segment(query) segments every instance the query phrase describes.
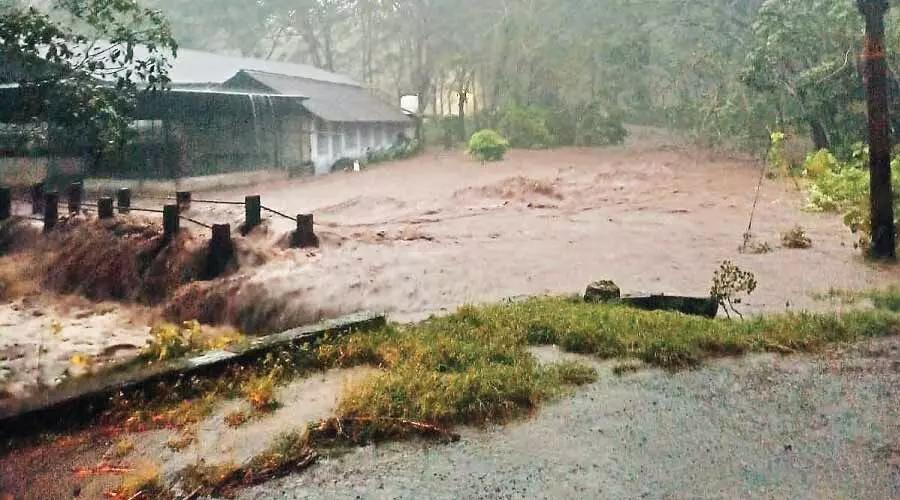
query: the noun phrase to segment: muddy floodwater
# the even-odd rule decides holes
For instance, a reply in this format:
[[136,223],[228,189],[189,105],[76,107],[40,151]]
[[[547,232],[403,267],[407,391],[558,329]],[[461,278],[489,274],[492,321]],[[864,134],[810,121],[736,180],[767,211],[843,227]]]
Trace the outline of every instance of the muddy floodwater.
[[[866,289],[896,282],[898,269],[867,264],[853,246],[856,237],[843,226],[838,215],[805,212],[806,193],[789,180],[764,180],[752,230],[757,242],[768,242],[772,250],[764,254],[741,254],[738,249],[746,232],[760,174],[761,163],[745,156],[713,152],[685,144],[656,130],[634,129],[627,145],[612,148],[512,151],[504,162],[482,164],[459,152],[432,151],[413,159],[374,166],[368,170],[199,193],[196,198],[241,201],[248,194],[261,194],[263,204],[286,214],[314,213],[320,249],[276,252],[266,263],[241,270],[242,286],[255,290],[247,301],[271,303],[286,310],[280,328],[365,309],[388,313],[396,321],[414,320],[464,304],[488,302],[520,295],[581,292],[591,280],[612,279],[627,293],[646,292],[702,295],[709,292],[712,275],[722,261],[729,258],[758,277],[758,290],[740,307],[750,313],[843,307],[838,303],[813,299],[812,294],[837,289]],[[56,308],[50,295],[32,304],[19,302],[0,306],[0,324],[6,334],[0,337],[0,377],[8,382],[8,395],[21,395],[36,377],[38,342],[43,344],[42,377],[48,383],[68,369],[73,354],[116,358],[135,355],[157,315],[138,306],[94,312]],[[241,224],[244,207],[195,203],[187,215],[201,221]],[[814,245],[806,250],[781,248],[781,234],[799,224],[806,230]],[[272,215],[266,222],[273,239],[293,228],[292,221]],[[265,236],[250,243],[265,249],[275,244]],[[50,332],[53,321],[63,325],[63,331]]]
[[[839,216],[804,212],[806,194],[789,181],[767,180],[763,183],[752,231],[758,242],[769,242],[772,252],[750,256],[737,252],[747,228],[760,173],[760,162],[739,155],[719,154],[684,145],[671,136],[638,128],[625,146],[605,149],[573,149],[511,152],[506,161],[483,165],[458,152],[430,152],[417,158],[376,167],[360,173],[338,173],[324,177],[256,187],[265,204],[290,214],[313,212],[325,247],[295,260],[278,260],[256,271],[256,278],[275,293],[289,294],[313,309],[333,314],[361,309],[385,310],[398,319],[412,319],[467,303],[492,301],[515,295],[578,292],[592,279],[613,279],[626,292],[708,294],[713,272],[725,258],[756,274],[760,286],[743,308],[751,312],[835,306],[812,300],[810,293],[878,286],[894,281],[898,271],[866,264],[853,247],[856,238],[842,224]],[[781,234],[799,223],[814,241],[808,250],[781,249]],[[198,206],[194,209],[201,218],[228,218],[220,208]],[[206,193],[220,199],[241,200],[248,188]],[[272,219],[273,228],[289,230],[291,221]],[[229,214],[236,222],[242,215],[236,211]]]

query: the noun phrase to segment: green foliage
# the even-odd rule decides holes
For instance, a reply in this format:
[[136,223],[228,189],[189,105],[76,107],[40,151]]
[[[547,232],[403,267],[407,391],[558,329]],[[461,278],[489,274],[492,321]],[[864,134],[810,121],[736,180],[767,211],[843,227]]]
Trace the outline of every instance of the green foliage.
[[142,90],[160,90],[168,84],[168,58],[176,55],[177,47],[165,18],[157,11],[140,7],[137,3],[129,0],[57,0],[51,13],[15,5],[0,7],[0,43],[5,63],[14,70],[13,78],[26,98],[15,111],[14,122],[46,122],[73,130],[98,154],[121,145],[128,138],[129,113],[133,108],[135,95]]
[[864,97],[861,79],[851,54],[858,52],[858,45],[863,36],[863,22],[854,2],[843,0],[789,0],[763,3],[752,26],[752,42],[741,77],[744,84],[779,109],[779,126],[808,131],[813,124],[818,127],[833,148],[843,151],[863,136],[865,117],[857,103]]
[[783,177],[788,177],[790,166],[785,154],[784,147],[786,136],[783,132],[775,131],[770,134],[770,139],[771,143],[767,158],[770,169],[777,172]]
[[617,112],[610,112],[598,103],[590,103],[590,104],[576,108],[573,119],[576,124],[576,134],[574,140],[574,145],[581,146],[596,146],[617,145],[624,142],[628,134],[624,126],[621,114]]
[[627,136],[621,113],[610,111],[599,102],[571,106],[561,103],[546,107],[536,106],[520,106],[510,103],[496,111],[487,111],[476,116],[474,120],[480,127],[495,128],[508,138],[512,147],[530,149],[538,149],[561,146],[601,146],[621,144]]
[[839,165],[838,161],[832,153],[826,149],[822,149],[808,156],[803,166],[803,172],[805,176],[816,181],[828,172],[838,171]]
[[211,349],[220,349],[229,345],[236,344],[243,341],[243,336],[236,332],[231,332],[211,336],[205,334],[198,321],[186,321],[179,325],[166,323],[155,326],[150,330],[150,338],[140,354],[141,358],[150,361],[161,361],[183,357],[192,352],[199,352]]
[[476,132],[470,139],[468,149],[469,154],[482,161],[499,161],[503,159],[509,147],[509,142],[495,130],[487,129]]
[[547,125],[547,113],[543,110],[532,106],[526,107],[512,105],[506,107],[501,111],[497,126],[500,131],[507,137],[511,146],[516,148],[535,149],[550,147],[557,145],[557,140],[551,133]]
[[872,292],[868,295],[876,308],[882,309],[894,312],[900,312],[900,287],[894,286],[887,288],[889,289]]
[[[858,247],[867,249],[871,238],[869,196],[868,147],[860,143],[854,145],[849,159],[844,162],[837,161],[832,155],[820,152],[809,161],[806,169],[820,169],[819,165],[810,164],[816,156],[828,158],[823,162],[827,168],[823,169],[808,188],[808,210],[830,212],[842,214],[844,223],[853,233],[859,236]],[[894,199],[895,221],[900,221],[900,158],[895,158],[891,164]]]

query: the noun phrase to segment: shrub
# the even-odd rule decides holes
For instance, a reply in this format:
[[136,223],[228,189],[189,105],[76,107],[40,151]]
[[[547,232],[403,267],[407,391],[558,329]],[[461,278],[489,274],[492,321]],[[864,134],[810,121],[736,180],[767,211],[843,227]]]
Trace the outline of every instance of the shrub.
[[[869,174],[867,168],[869,159],[868,148],[861,144],[855,144],[848,160],[841,162],[834,159],[832,155],[819,152],[808,161],[807,171],[811,167],[822,170],[808,190],[808,210],[842,213],[845,225],[855,234],[859,235],[858,247],[867,248],[871,237],[869,205],[868,201],[869,189]],[[900,157],[891,162],[892,179],[895,201],[895,220],[900,219],[900,164]],[[821,169],[821,165],[827,165],[827,169]]]
[[549,130],[547,122],[547,112],[534,106],[525,107],[512,105],[507,107],[502,110],[498,125],[499,130],[509,139],[509,144],[516,148],[539,149],[557,145],[557,140]]
[[803,166],[804,175],[812,179],[819,179],[827,172],[837,171],[839,164],[837,160],[828,150],[824,149],[816,152],[808,156]]
[[801,226],[798,225],[793,228],[782,235],[782,242],[784,246],[788,248],[801,249],[811,248],[812,244],[812,241],[807,235],[805,231]]
[[714,274],[710,295],[716,299],[728,315],[733,312],[741,316],[740,312],[734,307],[741,302],[741,294],[751,295],[757,287],[757,282],[753,274],[742,270],[730,261],[726,260]]
[[468,152],[475,157],[483,161],[498,161],[503,159],[509,147],[509,142],[495,130],[488,129],[476,132],[471,138],[469,144]]
[[578,146],[596,146],[617,145],[623,143],[627,137],[628,133],[624,126],[622,118],[619,114],[608,110],[598,103],[591,103],[576,110],[574,120],[577,125],[574,140],[574,144]]

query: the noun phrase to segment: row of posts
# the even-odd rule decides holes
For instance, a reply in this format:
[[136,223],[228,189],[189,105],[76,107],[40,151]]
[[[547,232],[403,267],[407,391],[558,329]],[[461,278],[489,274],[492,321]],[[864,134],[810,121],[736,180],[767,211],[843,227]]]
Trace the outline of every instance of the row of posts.
[[[36,183],[31,188],[32,215],[43,214],[44,232],[50,231],[56,225],[59,215],[59,193],[55,191],[47,192],[43,183]],[[182,191],[176,193],[175,203],[163,206],[163,231],[165,239],[170,240],[180,231],[181,212],[190,208],[191,200],[191,192]],[[116,208],[120,214],[128,214],[131,210],[132,192],[127,188],[122,188],[117,191],[115,200],[111,197],[101,197],[96,205],[99,219],[110,219],[114,217]],[[317,246],[318,240],[314,233],[312,214],[302,214],[296,216],[296,229],[292,235],[291,245],[295,247],[306,247]],[[245,197],[245,223],[242,228],[244,235],[262,224],[262,209],[261,198],[258,194]],[[84,195],[84,188],[81,182],[70,184],[66,191],[69,214],[76,214],[81,212]],[[12,190],[7,187],[0,187],[0,222],[9,219],[12,215]],[[229,224],[221,224],[212,226],[212,244],[230,242],[231,229]]]

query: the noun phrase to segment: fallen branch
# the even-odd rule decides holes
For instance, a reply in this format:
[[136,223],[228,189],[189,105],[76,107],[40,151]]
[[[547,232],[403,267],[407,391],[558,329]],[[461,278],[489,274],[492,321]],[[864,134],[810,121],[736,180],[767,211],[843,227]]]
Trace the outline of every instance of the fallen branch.
[[94,468],[88,467],[77,467],[73,469],[74,476],[81,478],[105,474],[125,474],[130,472],[133,470],[131,467],[106,464],[100,464]]
[[[355,443],[384,439],[404,432],[411,432],[428,437],[436,436],[448,442],[456,442],[460,440],[460,435],[452,431],[429,424],[405,419],[382,417],[351,417],[339,418],[335,417],[323,421],[310,427],[310,432],[325,438],[343,438]],[[354,429],[359,432],[353,433]]]

